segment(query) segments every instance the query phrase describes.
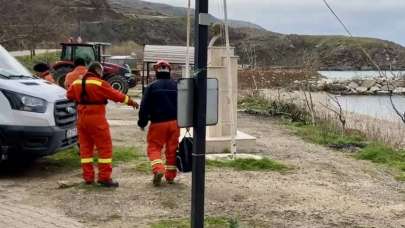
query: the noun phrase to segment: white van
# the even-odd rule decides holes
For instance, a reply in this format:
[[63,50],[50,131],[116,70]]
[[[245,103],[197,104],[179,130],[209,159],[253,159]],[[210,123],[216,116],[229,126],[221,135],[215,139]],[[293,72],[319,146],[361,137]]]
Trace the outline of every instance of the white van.
[[15,153],[32,157],[39,157],[52,154],[59,150],[68,148],[74,146],[77,142],[76,115],[75,103],[66,99],[66,90],[56,85],[35,77],[0,45],[0,153],[2,161]]

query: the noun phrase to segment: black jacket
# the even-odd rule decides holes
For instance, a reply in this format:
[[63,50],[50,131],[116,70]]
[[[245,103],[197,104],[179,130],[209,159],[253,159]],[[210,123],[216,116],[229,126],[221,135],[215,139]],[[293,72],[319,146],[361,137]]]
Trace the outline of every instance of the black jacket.
[[175,80],[167,79],[158,79],[147,87],[146,87],[141,103],[139,114],[138,126],[142,128],[146,127],[149,120],[153,123],[163,122],[175,120],[177,119],[177,83]]

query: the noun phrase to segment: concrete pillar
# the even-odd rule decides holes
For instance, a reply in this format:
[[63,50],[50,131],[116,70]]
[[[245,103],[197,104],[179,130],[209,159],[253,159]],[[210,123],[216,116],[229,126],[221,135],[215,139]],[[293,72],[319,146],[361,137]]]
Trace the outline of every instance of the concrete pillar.
[[[226,47],[210,47],[208,50],[208,76],[210,77],[217,78],[219,86],[219,112],[218,125],[209,127],[207,130],[207,137],[222,137],[231,136],[231,125],[236,126],[237,122],[237,82],[238,57],[234,55],[234,48],[231,49],[231,65],[232,66],[228,66],[227,55],[227,51]],[[231,68],[232,81],[228,80],[227,69],[229,67]],[[229,100],[229,89],[231,89],[232,96],[232,100]],[[229,86],[232,85],[232,88]],[[232,116],[231,111],[233,114]]]
[[[245,152],[251,152],[254,150],[256,143],[256,139],[253,137],[237,130],[237,113],[238,81],[238,58],[234,52],[234,48],[231,48],[231,62],[230,67],[228,64],[226,47],[218,47],[214,46],[208,48],[208,78],[217,78],[219,87],[218,124],[215,126],[211,126],[207,127],[207,148],[206,146],[207,153],[219,153],[230,152],[231,146],[231,134],[232,124],[235,131],[237,148],[238,153]],[[229,81],[227,68],[231,68],[232,81]],[[232,94],[231,99],[229,99],[229,89],[231,89]],[[185,75],[186,68],[183,66],[183,75]]]

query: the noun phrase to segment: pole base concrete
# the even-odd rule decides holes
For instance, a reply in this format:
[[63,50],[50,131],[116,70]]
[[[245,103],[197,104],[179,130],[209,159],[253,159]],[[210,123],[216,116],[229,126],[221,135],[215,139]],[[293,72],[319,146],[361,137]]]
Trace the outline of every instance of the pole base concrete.
[[[231,137],[229,136],[217,137],[211,137],[207,136],[206,141],[206,153],[209,154],[217,154],[224,153],[222,154],[230,153],[231,151]],[[256,144],[256,138],[243,132],[239,131],[237,131],[236,139],[237,153],[254,153],[255,148]],[[185,129],[181,129],[181,136],[185,136]],[[182,137],[180,137],[181,141]],[[190,132],[192,133],[191,129]]]

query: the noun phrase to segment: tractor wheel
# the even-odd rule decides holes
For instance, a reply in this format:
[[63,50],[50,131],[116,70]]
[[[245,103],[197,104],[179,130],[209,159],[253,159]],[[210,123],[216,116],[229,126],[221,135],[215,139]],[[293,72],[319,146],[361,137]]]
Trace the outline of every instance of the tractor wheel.
[[63,66],[54,71],[54,78],[57,84],[60,86],[64,88],[64,84],[67,73],[71,72],[73,69],[72,67],[68,66]]
[[128,90],[129,90],[129,86],[127,81],[120,76],[113,76],[107,79],[108,83],[115,89],[120,91],[125,94],[127,94]]

